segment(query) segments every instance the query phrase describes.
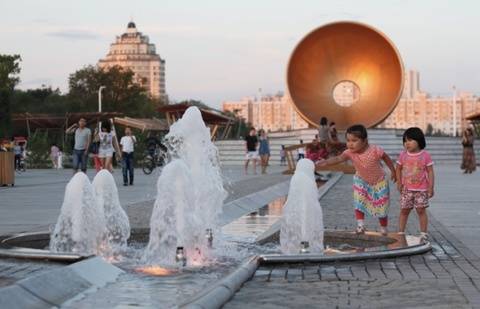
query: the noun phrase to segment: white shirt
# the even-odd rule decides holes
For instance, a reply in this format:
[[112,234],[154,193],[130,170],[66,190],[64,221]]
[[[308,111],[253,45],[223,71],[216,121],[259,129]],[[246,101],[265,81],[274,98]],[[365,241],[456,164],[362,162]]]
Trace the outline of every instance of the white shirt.
[[120,141],[120,145],[122,146],[122,152],[130,153],[134,151],[134,144],[136,141],[136,140],[135,136],[123,136]]

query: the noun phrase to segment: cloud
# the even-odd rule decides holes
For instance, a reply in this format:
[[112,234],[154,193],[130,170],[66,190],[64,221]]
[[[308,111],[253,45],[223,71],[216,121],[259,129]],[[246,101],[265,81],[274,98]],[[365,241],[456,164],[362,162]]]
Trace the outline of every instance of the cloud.
[[56,38],[72,40],[95,40],[100,38],[101,37],[97,34],[93,32],[87,30],[69,29],[70,30],[65,30],[49,32],[46,33],[47,36],[56,37]]

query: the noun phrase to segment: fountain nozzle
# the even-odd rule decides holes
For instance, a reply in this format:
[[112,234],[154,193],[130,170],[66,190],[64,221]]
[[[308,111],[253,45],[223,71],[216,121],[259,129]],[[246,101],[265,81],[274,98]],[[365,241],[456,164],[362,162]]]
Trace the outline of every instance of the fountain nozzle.
[[181,266],[186,266],[187,260],[185,252],[183,247],[177,247],[176,250],[176,254],[175,259],[178,264],[181,264]]
[[301,254],[305,254],[310,252],[309,249],[309,242],[307,241],[301,241],[300,246],[300,252]]
[[210,248],[212,247],[213,241],[213,230],[211,228],[207,228],[206,230],[206,234],[205,236],[207,240],[208,246]]

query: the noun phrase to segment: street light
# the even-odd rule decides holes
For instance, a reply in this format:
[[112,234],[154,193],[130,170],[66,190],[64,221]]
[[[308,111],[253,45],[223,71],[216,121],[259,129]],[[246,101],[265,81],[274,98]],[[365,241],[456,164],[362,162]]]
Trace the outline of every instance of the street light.
[[98,112],[102,112],[102,90],[106,88],[106,86],[100,86],[98,92]]
[[[106,86],[100,86],[98,92],[98,112],[101,113],[102,111],[102,90],[106,88]],[[101,130],[101,122],[99,122],[99,129],[98,127],[99,133]],[[99,116],[100,118],[100,115]]]
[[456,131],[457,124],[457,120],[456,97],[456,88],[457,87],[453,86],[453,96],[452,100],[453,112],[453,129],[452,136],[455,137],[457,136],[457,129]]

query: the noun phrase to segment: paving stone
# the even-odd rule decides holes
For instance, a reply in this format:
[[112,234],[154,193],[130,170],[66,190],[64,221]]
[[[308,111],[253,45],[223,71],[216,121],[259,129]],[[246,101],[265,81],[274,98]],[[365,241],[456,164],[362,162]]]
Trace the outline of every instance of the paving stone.
[[[423,255],[377,260],[322,264],[306,267],[298,265],[298,273],[302,270],[306,280],[276,280],[274,285],[253,285],[254,281],[247,282],[243,287],[224,308],[240,308],[240,305],[258,308],[269,308],[272,304],[280,308],[295,308],[301,306],[316,308],[469,308],[480,304],[479,290],[480,284],[480,259],[459,242],[454,236],[446,232],[438,221],[432,220],[429,227],[434,249],[432,252]],[[351,195],[344,192],[351,192],[351,179],[345,176],[320,200],[323,210],[325,227],[331,229],[353,229],[355,225],[351,203]],[[392,191],[390,222],[394,225],[398,219],[398,193]],[[418,234],[418,219],[412,214],[407,225],[407,233]],[[366,218],[367,229],[375,229],[378,225],[375,219]],[[284,269],[274,268],[272,274],[279,271],[278,277],[282,277]],[[287,271],[292,274],[292,265]],[[314,274],[317,265],[319,274]],[[256,302],[257,298],[262,299],[262,303]],[[281,291],[281,296],[277,291]]]

